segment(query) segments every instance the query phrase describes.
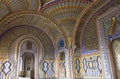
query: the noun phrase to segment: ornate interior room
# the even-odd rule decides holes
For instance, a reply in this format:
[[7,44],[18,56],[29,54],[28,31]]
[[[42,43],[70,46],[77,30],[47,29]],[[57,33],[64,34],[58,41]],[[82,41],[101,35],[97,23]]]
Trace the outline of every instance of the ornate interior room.
[[0,0],[0,79],[120,79],[120,0]]

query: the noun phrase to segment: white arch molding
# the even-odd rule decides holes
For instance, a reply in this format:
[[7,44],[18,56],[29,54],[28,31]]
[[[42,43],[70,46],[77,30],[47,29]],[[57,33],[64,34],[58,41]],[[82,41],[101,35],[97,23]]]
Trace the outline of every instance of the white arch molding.
[[36,79],[41,77],[39,77],[40,75],[39,68],[40,70],[39,66],[44,58],[44,49],[42,44],[41,41],[34,36],[30,34],[28,35],[24,35],[19,38],[13,43],[12,47],[14,48],[14,54],[15,52],[14,56],[15,54],[15,60],[17,63],[17,73],[16,78],[20,77],[19,76],[19,72],[20,66],[19,68],[20,60],[20,56],[21,52],[20,54],[21,46],[23,43],[24,42],[27,40],[33,41],[35,44],[37,48],[37,52],[35,54],[34,52],[35,62],[35,71],[34,75],[35,73],[34,78]]

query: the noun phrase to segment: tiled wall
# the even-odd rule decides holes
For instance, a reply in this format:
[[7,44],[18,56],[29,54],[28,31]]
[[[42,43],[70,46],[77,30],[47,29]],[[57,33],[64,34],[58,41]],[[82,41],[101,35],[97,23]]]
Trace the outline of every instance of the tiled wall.
[[94,55],[79,57],[75,57],[74,62],[74,74],[75,78],[93,78],[91,79],[96,78],[103,78],[103,74],[102,67],[101,58],[99,54],[95,55]]

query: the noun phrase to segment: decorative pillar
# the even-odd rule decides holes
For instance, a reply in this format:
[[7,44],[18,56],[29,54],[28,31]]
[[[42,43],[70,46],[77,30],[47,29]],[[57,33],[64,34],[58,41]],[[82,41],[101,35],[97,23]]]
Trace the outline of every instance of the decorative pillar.
[[66,47],[61,45],[62,41],[61,40],[58,44],[58,47],[55,54],[55,61],[56,59],[55,64],[56,64],[55,67],[56,71],[55,69],[55,76],[59,79],[60,79],[59,74],[60,76],[59,71],[60,71],[59,68],[59,61],[60,63],[59,59],[60,53],[63,52],[65,53],[65,62],[66,74],[66,78],[69,79],[73,79],[73,77],[74,71],[73,73],[74,69],[73,65],[74,57],[74,51],[75,47],[72,43],[72,39],[70,38],[68,38],[68,46]]
[[70,78],[71,79],[75,78],[73,77],[74,75],[74,52],[75,46],[72,42],[72,38],[68,38],[69,45],[68,50],[69,58],[69,62],[68,60],[69,64],[68,63],[70,72],[68,73]]
[[59,79],[59,75],[58,70],[59,72],[58,61],[58,50],[56,50],[55,55],[55,77]]
[[68,79],[71,78],[70,75],[71,77],[70,72],[70,55],[69,50],[66,50],[65,53],[66,53],[65,56],[66,54],[65,60],[66,64],[65,62],[66,68],[66,76]]
[[65,52],[65,62],[66,74],[66,78],[71,79],[71,76],[70,71],[71,73],[70,66],[70,55],[69,50],[68,50],[64,48],[65,49],[58,50],[56,51],[55,58],[55,70],[56,68],[55,72],[55,76],[59,79],[60,79],[59,74],[60,76],[60,72],[58,71],[60,71],[59,66],[59,61],[60,63],[59,57],[60,59],[59,55],[60,57],[60,52]]
[[60,61],[59,60],[60,52],[65,52],[65,62],[66,74],[66,78],[68,79],[72,79],[71,76],[71,66],[70,57],[70,53],[69,49],[64,49],[66,48],[59,50],[56,51],[55,58],[55,70],[56,68],[55,72],[55,76],[59,79],[60,79],[59,74],[60,76],[59,71],[59,63]]
[[104,36],[105,33],[103,28],[100,24],[98,20],[99,31],[98,29],[99,33],[99,37],[100,41],[99,39],[100,43],[101,56],[102,58],[103,66],[104,78],[107,79],[115,79],[113,77],[111,64],[110,59],[109,49],[108,48],[106,40],[105,42],[106,38],[105,40],[105,34]]

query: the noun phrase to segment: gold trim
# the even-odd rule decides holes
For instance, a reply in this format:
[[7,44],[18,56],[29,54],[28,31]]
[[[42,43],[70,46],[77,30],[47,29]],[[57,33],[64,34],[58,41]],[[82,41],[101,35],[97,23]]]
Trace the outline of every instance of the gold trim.
[[112,21],[111,27],[109,31],[109,35],[113,35],[115,30],[115,26],[117,22],[117,21],[115,17],[114,18],[113,16]]

